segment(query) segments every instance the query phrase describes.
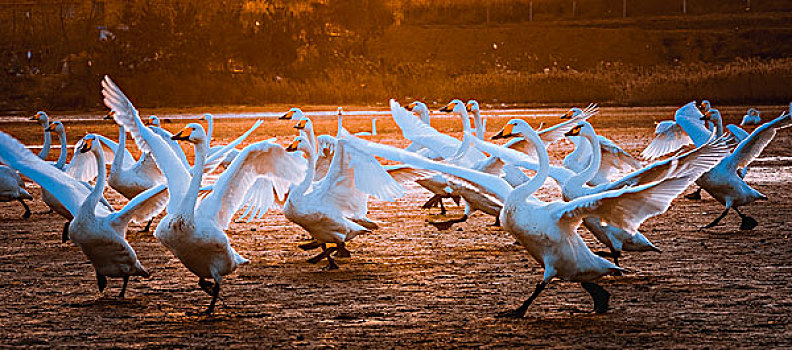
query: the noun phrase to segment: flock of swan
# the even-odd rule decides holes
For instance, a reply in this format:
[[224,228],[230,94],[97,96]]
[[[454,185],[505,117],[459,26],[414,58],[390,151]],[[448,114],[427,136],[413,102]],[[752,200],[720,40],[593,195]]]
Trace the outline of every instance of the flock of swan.
[[[373,120],[371,133],[350,134],[344,127],[339,107],[337,135],[315,135],[312,120],[295,107],[279,118],[292,121],[298,135],[286,148],[269,139],[237,148],[263,122],[259,121],[228,145],[212,144],[213,116],[204,115],[208,128],[193,122],[174,134],[163,128],[155,115],[143,120],[131,102],[108,76],[102,82],[103,99],[119,129],[118,143],[98,134],[86,134],[75,146],[74,154],[68,162],[65,129],[60,121],[51,122],[43,111],[32,118],[44,129],[44,147],[37,156],[4,131],[0,135],[0,201],[18,201],[25,207],[24,219],[31,215],[25,200],[32,199],[18,173],[41,185],[43,201],[66,220],[61,238],[78,245],[94,267],[100,293],[105,289],[108,277],[124,279],[119,298],[124,296],[130,276],[150,277],[125,235],[130,223],[145,223],[148,232],[155,217],[165,212],[152,233],[198,280],[198,286],[212,298],[204,313],[213,313],[224,277],[250,261],[236,251],[225,232],[237,212],[251,221],[274,208],[309,233],[312,238],[297,245],[304,250],[320,249],[308,262],[328,261],[324,269],[338,269],[335,259],[352,256],[346,244],[355,237],[376,230],[381,224],[367,217],[369,200],[393,201],[405,192],[404,184],[413,181],[432,195],[423,208],[439,207],[444,214],[446,198],[465,204],[462,218],[428,222],[441,231],[467,220],[475,211],[489,214],[497,226],[510,233],[545,271],[532,294],[519,308],[499,314],[505,317],[520,317],[553,279],[579,283],[592,297],[597,314],[608,310],[610,294],[596,282],[603,276],[629,272],[618,264],[622,252],[661,251],[638,229],[646,219],[666,212],[674,199],[695,183],[725,206],[723,213],[702,229],[714,227],[732,209],[742,218],[741,229],[751,230],[759,223],[738,209],[764,197],[743,180],[749,165],[773,139],[777,130],[792,125],[790,111],[761,125],[758,111],[751,109],[741,125],[759,125],[750,134],[734,124],[724,127],[720,113],[708,101],[688,103],[675,112],[674,119],[657,124],[654,139],[641,154],[648,161],[638,161],[605,136],[598,135],[588,120],[599,112],[596,105],[568,110],[557,125],[536,130],[523,119],[512,119],[491,139],[509,139],[504,145],[484,140],[485,126],[478,102],[453,100],[439,110],[461,117],[463,140],[442,133],[431,126],[430,110],[419,100],[403,106],[391,99],[391,115],[410,145],[403,149],[360,138],[377,132]],[[563,166],[551,165],[547,146],[566,137],[576,146],[563,160]],[[122,209],[115,208],[103,198],[106,184],[130,200]],[[578,232],[581,224],[610,251],[593,253]],[[547,201],[535,195],[547,183],[560,186],[562,198]],[[51,132],[59,135],[61,152],[56,163],[45,162],[51,147]],[[143,154],[136,160],[127,149],[127,133]],[[195,156],[191,165],[179,143],[192,144]],[[398,163],[384,167],[374,156]]]

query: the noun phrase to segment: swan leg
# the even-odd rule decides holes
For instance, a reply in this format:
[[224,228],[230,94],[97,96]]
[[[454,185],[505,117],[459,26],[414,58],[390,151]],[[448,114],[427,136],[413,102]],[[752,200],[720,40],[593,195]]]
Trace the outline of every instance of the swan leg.
[[122,288],[118,296],[120,298],[124,298],[127,287],[129,280],[129,276],[125,275],[124,277],[123,275],[123,283]]
[[[612,248],[611,247],[609,252],[600,251],[593,253],[596,255],[603,257],[611,258],[616,266],[620,266],[618,262],[618,258],[619,259],[621,255],[621,251],[616,250]],[[620,272],[616,273],[613,274],[617,276],[621,276]]]
[[696,191],[687,195],[685,195],[685,198],[693,200],[700,200],[701,198],[701,193],[702,189],[699,187]]
[[495,222],[492,224],[488,226],[493,227],[498,227],[502,226],[500,224],[500,220],[499,216],[497,216]]
[[701,228],[700,230],[707,229],[711,228],[718,225],[721,220],[726,216],[731,208],[727,207],[714,221],[707,225]]
[[139,233],[146,233],[150,232],[150,228],[154,219],[155,218],[151,218],[143,230],[139,231]]
[[207,294],[211,296],[213,292],[212,290],[213,286],[213,283],[202,278],[199,278],[198,286]]
[[329,248],[328,249],[329,252],[326,257],[328,261],[328,265],[323,268],[324,271],[333,270],[339,269],[338,265],[336,264],[334,259],[331,253],[336,251],[339,248],[333,247]]
[[543,281],[537,284],[535,289],[531,296],[518,308],[514,310],[503,312],[498,314],[497,317],[502,318],[522,318],[529,307],[532,303],[546,287],[547,283]]
[[439,195],[435,195],[432,197],[424,203],[421,207],[423,209],[427,209],[427,210],[437,205],[437,202],[439,198]]
[[62,232],[62,243],[66,243],[69,239],[69,228],[70,222],[66,222],[64,225]]
[[317,264],[317,263],[325,258],[331,253],[324,242],[321,244],[322,250],[322,252],[316,256],[307,260],[307,262],[311,263],[312,264]]
[[220,281],[215,281],[215,282],[212,289],[212,298],[209,306],[205,312],[208,315],[212,313],[215,307],[218,298],[220,293]]
[[609,300],[611,295],[603,288],[599,285],[595,283],[587,282],[582,282],[581,285],[592,297],[594,301],[594,312],[599,313],[605,313],[608,309]]
[[751,230],[755,228],[758,224],[758,222],[753,218],[747,215],[741,213],[738,208],[734,208],[734,209],[738,214],[741,217],[742,221],[740,226],[740,230]]
[[107,278],[103,275],[97,272],[96,276],[97,278],[97,285],[100,292],[100,293],[103,292],[107,285]]
[[346,247],[345,243],[342,242],[337,244],[337,252],[335,256],[337,258],[349,258],[351,257],[351,253],[349,251]]
[[437,202],[438,202],[441,209],[441,215],[445,215],[447,212],[443,202],[442,198],[438,198]]
[[21,216],[25,219],[28,219],[31,215],[31,211],[27,204],[20,198],[18,200],[21,204],[25,210],[24,214]]
[[299,248],[305,251],[316,249],[320,247],[321,245],[322,244],[315,240],[310,240],[310,241],[298,245]]
[[435,222],[426,220],[428,223],[432,225],[436,228],[441,231],[444,231],[450,229],[454,224],[464,222],[468,219],[468,215],[464,214],[463,216],[457,219],[451,219],[451,220]]

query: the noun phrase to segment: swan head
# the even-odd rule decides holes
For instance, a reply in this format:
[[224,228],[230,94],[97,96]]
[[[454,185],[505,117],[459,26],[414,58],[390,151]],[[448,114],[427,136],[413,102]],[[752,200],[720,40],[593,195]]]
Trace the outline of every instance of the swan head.
[[465,106],[467,111],[470,112],[480,112],[480,109],[479,104],[476,100],[472,99],[465,104]]
[[96,147],[96,151],[100,151],[101,145],[97,142],[93,142],[97,139],[96,138],[94,134],[86,134],[88,135],[84,136],[80,143],[81,145],[79,148],[79,152],[82,153],[86,153],[95,149]]
[[699,108],[702,112],[706,112],[710,110],[711,108],[711,103],[707,100],[702,100],[700,104],[699,103]]
[[213,120],[213,115],[208,113],[207,113],[203,115],[202,115],[200,119],[200,120],[204,120],[208,121]]
[[54,121],[43,131],[48,132],[53,132],[60,133],[65,132],[64,126],[63,125],[61,121]]
[[201,125],[197,123],[189,123],[186,127],[175,134],[171,138],[172,140],[185,141],[195,144],[205,144],[207,137],[205,131]]
[[287,152],[291,152],[302,151],[308,155],[311,149],[311,144],[307,140],[307,139],[302,136],[297,136],[289,145],[286,149]]
[[290,110],[278,118],[280,120],[298,120],[304,117],[304,113],[298,108],[291,108]]
[[583,136],[596,137],[596,133],[591,124],[585,121],[582,121],[576,125],[571,129],[567,132],[565,134],[566,137],[579,136]]
[[721,120],[721,115],[718,109],[711,108],[703,114],[700,120],[707,121],[717,121]]
[[151,126],[160,127],[161,125],[160,119],[155,115],[150,115],[147,120],[146,124],[147,126]]
[[511,137],[522,136],[526,136],[532,134],[530,133],[536,134],[535,130],[531,127],[528,123],[521,119],[510,119],[506,124],[497,134],[492,137],[492,139],[505,139]]
[[585,113],[582,109],[577,107],[573,107],[560,117],[562,118],[560,119],[573,119],[578,117],[582,117]]
[[758,110],[755,108],[749,108],[747,112],[748,115],[753,116],[759,116],[760,114],[759,110]]
[[103,120],[112,120],[114,119],[115,111],[111,110],[103,117]]
[[42,125],[46,125],[49,121],[48,115],[44,112],[42,111],[38,111],[35,115],[30,118],[31,121],[37,121]]
[[456,113],[460,115],[463,115],[467,113],[467,109],[462,101],[458,99],[454,99],[449,103],[445,106],[439,109],[440,112],[444,112],[448,113],[452,112]]
[[404,108],[408,110],[418,114],[427,114],[429,113],[429,109],[425,103],[416,100],[409,104]]
[[299,130],[308,129],[312,128],[312,122],[310,118],[303,116],[294,127],[294,128]]

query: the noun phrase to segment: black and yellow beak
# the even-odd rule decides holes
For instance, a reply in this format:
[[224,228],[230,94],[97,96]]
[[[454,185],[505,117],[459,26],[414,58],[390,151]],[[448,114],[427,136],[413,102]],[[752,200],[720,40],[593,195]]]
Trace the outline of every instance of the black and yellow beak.
[[102,119],[106,120],[110,120],[114,119],[115,112],[113,111],[111,111],[106,114],[106,116]]
[[453,112],[454,107],[454,103],[450,103],[445,106],[439,109],[440,112]]
[[571,119],[574,115],[574,111],[572,110],[570,110],[568,111],[559,118],[563,119]]
[[496,140],[494,139],[503,139],[515,136],[513,133],[514,124],[508,123],[495,135],[490,139]]
[[301,130],[305,128],[307,123],[307,120],[303,119],[299,121],[298,122],[294,127],[296,129]]
[[189,127],[185,127],[185,128],[181,130],[176,134],[171,137],[172,140],[176,140],[185,141],[189,140],[189,137],[193,130],[193,129]]
[[298,150],[299,142],[301,141],[297,140],[294,140],[286,149],[287,152],[294,152]]
[[577,125],[570,130],[564,134],[567,137],[573,136],[577,136],[579,135],[582,128],[582,125]]
[[472,105],[473,107],[472,103],[466,103],[465,106],[467,111],[470,112],[472,111]]
[[81,148],[79,149],[80,153],[85,153],[91,150],[94,138],[90,138],[89,139],[85,139]]
[[37,121],[39,120],[38,115],[33,115],[35,116],[32,116],[29,120],[33,121]]
[[416,107],[416,103],[414,102],[411,103],[405,106],[405,109],[409,111],[414,111],[412,110]]
[[292,118],[292,117],[295,112],[294,110],[291,110],[279,117],[280,120],[287,120]]

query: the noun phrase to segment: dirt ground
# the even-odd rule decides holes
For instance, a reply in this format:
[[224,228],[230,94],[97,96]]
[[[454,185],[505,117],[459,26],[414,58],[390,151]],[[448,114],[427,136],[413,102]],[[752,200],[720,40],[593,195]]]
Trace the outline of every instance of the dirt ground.
[[[226,278],[218,308],[212,317],[190,317],[185,312],[203,309],[210,300],[197,286],[197,279],[150,234],[136,233],[143,226],[133,225],[127,237],[152,277],[131,279],[126,300],[115,299],[122,281],[112,278],[104,295],[98,293],[93,269],[77,246],[59,243],[63,219],[46,211],[36,184],[29,183],[34,215],[25,221],[19,203],[0,203],[0,347],[55,347],[80,346],[134,348],[232,347],[339,348],[506,348],[529,347],[583,348],[789,348],[792,344],[792,228],[792,186],[792,132],[784,129],[750,170],[747,181],[770,198],[743,209],[761,223],[754,231],[740,231],[738,217],[731,213],[720,228],[698,231],[722,210],[722,206],[706,194],[701,202],[678,198],[667,213],[647,221],[641,229],[664,253],[628,253],[620,261],[635,273],[600,281],[612,294],[610,312],[600,315],[590,313],[591,298],[576,284],[556,280],[530,307],[524,319],[497,319],[496,313],[518,306],[532,291],[543,270],[505,231],[489,227],[493,218],[480,214],[447,232],[439,232],[423,222],[436,216],[418,208],[429,195],[412,185],[405,196],[393,203],[371,201],[369,217],[382,223],[380,230],[350,242],[351,258],[339,260],[341,270],[325,272],[305,261],[314,254],[300,251],[296,243],[307,235],[275,210],[253,223],[233,223],[228,231],[233,246],[252,262]],[[641,114],[641,109],[603,109],[593,126],[636,156],[648,143],[655,121],[670,117],[669,108]],[[41,143],[41,128],[32,123],[8,122],[0,127],[29,144]],[[118,136],[109,122],[66,121],[67,130],[72,131],[72,145],[86,130],[101,131],[110,137]],[[277,136],[282,145],[293,137],[292,122],[272,121],[255,139]],[[219,139],[229,141],[252,121],[243,119],[217,121]],[[380,116],[378,141],[405,146],[389,118]],[[450,117],[437,120],[440,130],[459,131],[459,121]],[[365,131],[368,121],[358,116],[345,122],[352,131]],[[492,135],[510,117],[490,115],[488,127]],[[316,120],[320,132],[336,132],[333,117]],[[127,201],[108,188],[106,197],[119,208]],[[580,233],[596,251],[603,248],[581,227]],[[553,146],[553,158],[560,159],[568,145]],[[528,120],[536,127],[541,120],[550,125],[558,120],[550,117]],[[452,205],[448,217],[460,216],[463,208]],[[175,120],[164,127],[177,131],[184,123]],[[742,115],[735,109],[726,114],[733,120]]]

